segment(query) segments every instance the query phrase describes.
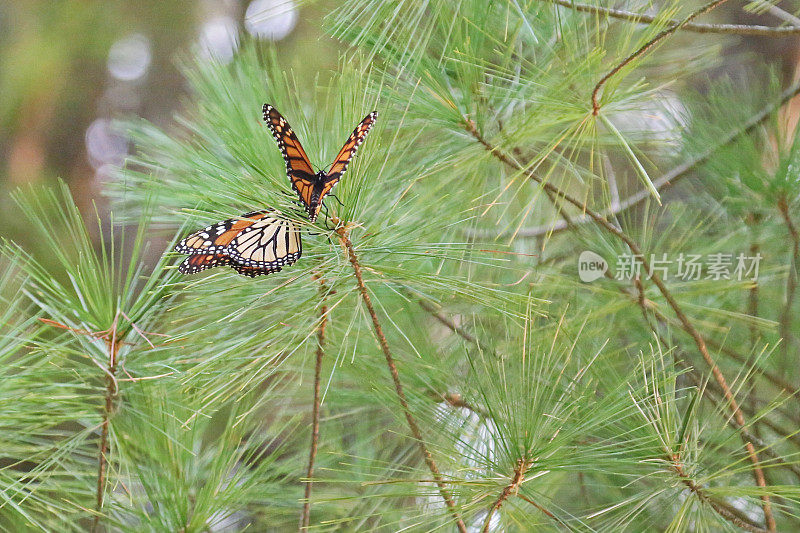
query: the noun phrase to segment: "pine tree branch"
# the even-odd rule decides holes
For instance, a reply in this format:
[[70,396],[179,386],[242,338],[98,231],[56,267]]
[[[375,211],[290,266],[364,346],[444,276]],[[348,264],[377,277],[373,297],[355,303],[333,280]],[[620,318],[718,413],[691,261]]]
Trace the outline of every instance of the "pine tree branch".
[[793,304],[797,286],[797,269],[800,262],[800,234],[794,224],[789,212],[788,203],[786,197],[781,197],[778,202],[778,210],[785,223],[792,245],[792,251],[789,263],[789,269],[787,277],[785,302],[779,318],[780,330],[781,336],[783,340],[781,347],[782,356],[784,364],[792,364],[792,359],[790,359],[790,350],[794,342],[794,337],[792,331],[793,313]]
[[[759,125],[768,119],[770,115],[800,93],[800,83],[796,83],[782,92],[778,100],[767,105],[740,126],[722,137],[721,141],[708,148],[702,153],[675,167],[653,181],[654,189],[661,192],[670,187],[686,176],[694,169],[705,162],[720,149],[730,144],[740,137],[749,133]],[[652,197],[652,193],[648,188],[632,194],[609,208],[599,212],[603,217],[611,218],[635,206]],[[535,238],[544,235],[556,234],[569,229],[569,225],[566,220],[561,220],[554,223],[530,228],[524,228],[514,233],[515,237]],[[594,222],[592,218],[586,214],[586,205],[582,203],[580,210],[581,214],[571,219],[571,223],[575,226]],[[497,232],[492,232],[485,234],[473,231],[470,236],[498,238]]]
[[109,448],[108,442],[110,421],[114,406],[114,399],[117,393],[117,385],[116,376],[118,352],[121,344],[117,338],[117,318],[115,317],[110,333],[106,340],[106,345],[109,357],[108,366],[106,370],[106,381],[105,402],[101,427],[101,435],[99,447],[96,495],[96,504],[92,530],[94,532],[100,531],[100,521],[104,500],[104,495],[107,476],[107,468]]
[[[485,140],[471,120],[465,120],[467,131],[497,159],[508,167],[520,172],[524,172],[532,180],[540,184],[544,189],[549,190],[557,197],[581,209],[600,227],[626,244],[634,256],[640,257],[645,271],[650,273],[650,278],[674,312],[682,327],[693,339],[701,355],[709,367],[713,376],[723,390],[730,409],[738,426],[745,427],[746,423],[743,413],[721,370],[709,352],[705,341],[662,280],[650,267],[649,261],[638,244],[631,237],[600,214],[586,207],[584,203],[546,181],[524,167],[506,153]],[[753,465],[753,471],[757,484],[761,489],[766,488],[766,482],[754,445],[748,441],[745,445],[749,458]],[[768,494],[761,497],[767,528],[774,532],[775,525]],[[718,4],[725,0],[717,0]]]
[[600,105],[599,100],[599,94],[604,85],[615,75],[619,72],[626,66],[653,48],[657,43],[673,34],[684,25],[690,22],[695,18],[712,10],[726,2],[728,0],[713,0],[688,15],[683,21],[672,24],[653,38],[633,53],[624,59],[599,80],[592,92],[591,98],[592,108],[592,114],[596,116],[599,114]]
[[525,459],[519,459],[513,473],[509,484],[502,491],[500,495],[490,508],[484,521],[482,532],[487,533],[490,527],[492,518],[495,513],[512,494],[534,506],[549,518],[570,531],[572,528],[547,509],[530,498],[522,494],[519,494],[519,487],[524,480],[524,476],[527,471],[532,465],[532,461]]
[[[792,26],[784,27],[774,27],[759,25],[715,24],[694,23],[690,22],[684,24],[679,28],[683,31],[702,33],[732,34],[741,35],[773,37],[780,37],[800,34],[800,25],[794,22]],[[642,24],[651,24],[656,21],[656,17],[649,15],[622,10],[563,0],[539,0],[541,1],[551,3],[580,12],[604,15],[614,18]],[[680,21],[672,19],[667,22],[673,25],[679,25]]]
[[766,0],[754,0],[760,7],[765,9],[766,12],[794,26],[800,26],[800,18],[797,17]]
[[[699,486],[688,487],[725,519],[733,520],[733,524],[750,531],[767,531],[751,522],[748,517],[726,502],[711,497],[705,494]],[[651,312],[660,321],[667,323],[668,319],[649,303],[644,294],[642,286],[640,282],[636,285],[638,293],[635,297],[620,287],[623,293],[635,299],[641,308],[644,317],[650,328],[658,337],[663,346],[670,345],[650,322],[647,312]],[[754,444],[762,448],[763,453],[783,466],[787,468],[800,479],[800,468],[796,465],[787,461],[775,452],[765,443],[756,438],[745,428],[736,428],[744,433],[744,437],[750,439]],[[440,311],[428,304],[422,307],[446,326],[467,341],[485,350],[476,338],[450,320]],[[451,406],[455,408],[465,408],[482,417],[486,416],[484,412],[463,399],[460,394],[452,393],[441,394],[431,391],[431,396],[437,399],[442,399]],[[544,509],[522,495],[517,495],[521,498],[535,506],[553,519],[558,521],[557,517],[551,515]],[[685,369],[689,371],[698,386],[701,382],[700,377],[695,375],[694,370],[687,365]],[[782,433],[773,427],[774,432]],[[745,524],[740,526],[739,521]],[[420,304],[424,301],[419,299]]]
[[707,504],[721,516],[734,525],[742,529],[755,533],[766,533],[769,531],[774,531],[774,528],[768,530],[750,523],[746,516],[733,507],[708,497],[704,492],[689,476],[685,471],[680,460],[680,455],[666,450],[667,458],[673,471],[675,471],[683,484],[703,502]]
[[[762,448],[762,453],[789,469],[800,480],[800,466],[788,461],[774,451],[771,446],[759,439],[746,427],[738,426],[735,420],[730,420],[734,427],[742,433],[743,438],[747,439],[755,446]],[[638,296],[635,298],[645,314],[645,319],[653,333],[657,335],[661,343],[665,346],[669,344],[649,321],[646,312],[651,313],[660,324],[674,326],[682,329],[680,324],[663,314],[654,306],[652,302],[644,298],[643,288],[635,284]],[[766,425],[775,432],[800,445],[800,438],[780,428],[766,417],[761,417],[754,423]],[[718,351],[725,353],[741,364],[747,364],[746,359],[737,353],[718,344],[711,339],[707,339],[708,344]],[[725,393],[715,382],[709,382],[708,387],[712,388],[717,387],[716,392],[723,398]],[[690,366],[685,368],[690,371],[698,387],[702,381],[699,376],[695,375]],[[753,411],[748,412],[743,406],[743,409],[748,416],[756,416]],[[781,382],[777,377],[762,373],[766,377],[771,377]],[[629,293],[620,287],[621,292],[632,297]],[[798,396],[799,392],[793,391],[791,396]],[[791,417],[784,412],[784,416]]]
[[485,352],[495,354],[494,349],[486,345],[479,340],[471,333],[461,326],[457,325],[453,320],[429,302],[419,297],[417,301],[421,308],[427,312],[438,321],[465,340],[477,346]]
[[321,302],[319,323],[317,327],[317,342],[312,412],[312,432],[304,495],[304,503],[299,530],[306,531],[310,523],[311,497],[315,459],[317,454],[319,437],[320,405],[321,379],[322,364],[325,352],[326,329],[329,321],[327,299],[331,293],[326,284],[319,274],[315,272],[312,276],[320,285],[319,289]]
[[[531,461],[527,459],[522,458],[518,460],[513,472],[510,483],[502,491],[500,495],[487,512],[487,515],[483,525],[482,533],[488,533],[493,515],[497,511],[513,492],[517,492],[521,483],[524,479],[525,474],[531,465]],[[545,511],[548,516],[553,517],[552,513]]]
[[435,462],[423,439],[421,431],[412,413],[404,392],[396,365],[376,312],[372,304],[370,296],[363,279],[361,266],[354,247],[349,237],[349,229],[333,216],[333,221],[337,227],[336,231],[343,246],[346,250],[353,269],[359,291],[372,321],[374,331],[385,357],[388,368],[391,374],[396,394],[403,410],[407,423],[425,461],[439,489],[440,494],[453,518],[460,533],[467,533],[466,526]]
[[[726,502],[710,497],[686,474],[677,454],[665,447],[666,456],[671,465],[671,469],[677,474],[683,484],[702,501],[708,504],[722,517],[738,527],[751,531],[765,532],[766,530],[751,522],[748,517]],[[659,322],[663,318],[647,299],[641,281],[638,277],[633,280],[636,291],[636,300],[640,308],[643,318],[662,346],[670,345],[649,318],[651,312]],[[702,391],[702,381],[693,368],[687,364],[683,364],[677,357],[675,361],[689,373],[698,388]]]

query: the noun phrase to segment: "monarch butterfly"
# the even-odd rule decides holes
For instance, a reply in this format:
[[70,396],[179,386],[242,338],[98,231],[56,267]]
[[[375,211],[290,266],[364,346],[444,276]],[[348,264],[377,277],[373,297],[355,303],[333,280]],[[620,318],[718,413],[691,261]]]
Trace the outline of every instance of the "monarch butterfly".
[[217,266],[229,265],[240,274],[251,277],[280,271],[283,267],[295,263],[303,253],[299,227],[290,220],[280,218],[275,211],[263,210],[249,213],[211,225],[182,239],[173,249],[177,252],[190,255],[179,266],[179,271],[184,274],[193,274]]
[[315,221],[319,213],[324,198],[332,189],[344,174],[351,159],[377,119],[377,111],[373,111],[362,120],[345,143],[328,171],[314,172],[311,164],[299,140],[286,120],[275,108],[268,104],[263,104],[263,117],[271,131],[285,160],[287,173],[293,188],[299,196],[305,207],[311,222]]

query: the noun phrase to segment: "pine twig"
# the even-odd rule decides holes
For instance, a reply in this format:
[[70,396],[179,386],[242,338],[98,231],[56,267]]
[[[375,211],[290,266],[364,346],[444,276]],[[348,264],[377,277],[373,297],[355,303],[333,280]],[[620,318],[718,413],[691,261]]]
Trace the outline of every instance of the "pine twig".
[[[701,33],[732,34],[740,35],[774,37],[780,37],[800,34],[800,26],[795,23],[791,26],[785,27],[774,27],[759,25],[720,24],[709,24],[688,22],[680,26],[680,30]],[[656,17],[649,15],[622,10],[563,0],[540,0],[581,12],[604,15],[614,18],[642,24],[651,24],[656,21]],[[680,21],[672,19],[667,22],[672,25],[680,25]]]
[[[674,185],[681,179],[685,177],[694,169],[707,161],[714,153],[750,132],[770,117],[772,113],[800,94],[800,83],[796,83],[782,92],[780,99],[765,106],[739,127],[729,132],[717,143],[709,147],[700,154],[673,168],[658,178],[653,180],[653,187],[660,192]],[[601,216],[611,218],[635,206],[652,197],[652,193],[648,188],[632,194],[608,209],[600,211]],[[545,235],[555,234],[570,229],[570,224],[564,219],[555,223],[529,228],[524,228],[514,233],[515,237],[535,238]],[[576,226],[593,222],[592,218],[585,213],[585,206],[581,204],[581,214],[572,219],[570,223]],[[495,238],[499,235],[493,231],[490,236]],[[479,233],[475,232],[470,235],[484,237]]]
[[315,458],[317,454],[319,437],[320,401],[322,364],[325,352],[324,350],[326,334],[326,329],[329,320],[328,313],[327,298],[330,293],[324,279],[315,272],[312,277],[319,282],[321,299],[320,320],[317,329],[317,341],[313,398],[312,415],[312,431],[308,465],[306,475],[307,479],[304,492],[304,502],[299,531],[306,531],[310,524],[311,496]]
[[106,340],[106,344],[109,357],[108,366],[106,370],[106,381],[105,402],[101,427],[101,435],[99,447],[96,495],[96,506],[92,529],[93,532],[100,531],[100,521],[104,499],[104,495],[107,476],[107,469],[109,448],[108,443],[110,420],[114,405],[114,399],[117,393],[117,384],[115,376],[117,367],[117,360],[120,343],[117,338],[117,332],[116,328],[117,318],[115,317],[110,334]]
[[455,522],[460,533],[467,533],[467,528],[444,481],[431,453],[427,448],[420,429],[411,411],[405,395],[396,365],[376,312],[372,304],[370,296],[363,279],[361,266],[354,247],[349,237],[349,230],[337,219],[332,220],[337,226],[336,231],[343,246],[347,252],[348,258],[352,266],[360,294],[372,321],[374,331],[385,357],[388,368],[391,374],[396,394],[401,405],[410,430],[431,473],[442,497]]
[[489,416],[483,409],[465,400],[461,394],[451,392],[441,393],[432,390],[428,392],[430,397],[438,402],[443,402],[455,409],[466,409],[482,419],[488,418]]
[[[531,465],[531,461],[527,459],[519,459],[516,465],[510,482],[502,491],[500,495],[490,508],[485,519],[482,529],[483,533],[488,533],[492,518],[494,514],[503,504],[513,492],[517,492],[521,483],[524,479],[525,474]],[[548,511],[546,514],[551,517],[554,516]]]
[[599,100],[599,95],[600,91],[607,81],[619,72],[626,66],[641,56],[654,47],[657,43],[676,32],[684,25],[690,22],[695,18],[712,10],[726,2],[728,0],[713,0],[688,15],[683,21],[672,24],[619,63],[600,79],[593,90],[591,97],[592,107],[592,115],[598,116],[600,107]]
[[427,312],[438,321],[452,331],[469,342],[476,345],[482,350],[488,353],[495,353],[494,349],[484,344],[471,333],[461,326],[457,325],[453,320],[429,302],[421,298],[416,300],[421,308]]
[[794,224],[790,215],[787,201],[785,197],[781,197],[778,202],[778,209],[785,223],[792,245],[792,252],[789,264],[789,269],[786,286],[786,299],[779,320],[781,336],[783,340],[781,348],[784,363],[790,363],[789,354],[790,348],[793,343],[792,324],[792,310],[797,284],[797,270],[800,259],[800,233]]
[[757,3],[768,13],[794,26],[800,26],[800,18],[782,9],[776,5],[766,0],[754,0]]
[[[704,490],[693,481],[686,473],[680,460],[680,455],[665,447],[665,454],[670,464],[671,469],[676,473],[683,484],[703,502],[707,504],[722,517],[738,527],[754,532],[767,532],[763,528],[750,522],[748,518],[726,502],[715,499],[705,494]],[[662,321],[663,317],[647,300],[641,280],[637,277],[633,280],[636,291],[636,300],[640,308],[643,317],[648,326],[662,345],[667,346],[668,344],[655,325],[651,322],[649,314],[652,313],[657,321]],[[698,387],[702,387],[702,381],[690,365],[680,365],[686,369]],[[676,357],[676,362],[680,361]]]
[[[662,313],[644,296],[644,289],[640,281],[634,280],[634,285],[637,291],[635,299],[642,309],[643,316],[649,327],[664,346],[669,344],[650,322],[648,312],[652,314],[659,324],[680,327],[676,322]],[[800,480],[800,467],[779,455],[772,447],[761,440],[746,427],[738,425],[734,419],[729,422],[741,433],[741,437],[762,449],[763,454],[790,470]],[[741,364],[747,364],[746,359],[740,355],[715,343],[712,339],[707,342],[717,350],[725,353]],[[755,423],[762,423],[780,435],[787,435],[786,431],[782,429],[765,417],[761,417]],[[719,396],[724,398],[724,392],[716,382],[709,382],[706,390],[714,390]],[[702,381],[693,371],[690,367],[686,366],[698,388]],[[756,416],[754,411],[748,412],[744,406],[743,409],[748,416]],[[793,441],[797,441],[797,436],[790,434],[787,438]],[[620,288],[621,293],[631,296],[625,289]],[[766,373],[763,377],[769,377]]]
[[667,458],[670,463],[671,469],[676,472],[682,483],[702,501],[707,504],[721,516],[736,526],[747,531],[754,533],[767,533],[775,529],[768,530],[751,524],[737,509],[707,496],[704,492],[689,476],[685,471],[681,462],[679,454],[672,453],[667,450]]
[[[600,227],[626,244],[633,254],[641,258],[643,268],[651,274],[651,279],[677,317],[682,327],[693,339],[701,355],[709,367],[715,379],[722,389],[737,425],[743,427],[747,425],[741,409],[722,372],[709,352],[704,339],[661,279],[650,267],[649,261],[637,243],[621,229],[612,224],[609,220],[588,207],[582,202],[543,179],[521,165],[507,154],[484,139],[472,121],[466,120],[466,130],[497,159],[516,171],[525,172],[530,179],[540,184],[545,190],[549,190],[563,200],[584,211]],[[753,465],[753,470],[757,485],[762,489],[766,488],[766,481],[755,448],[748,440],[745,444],[750,461]],[[776,529],[768,494],[761,496],[765,520],[769,532]]]

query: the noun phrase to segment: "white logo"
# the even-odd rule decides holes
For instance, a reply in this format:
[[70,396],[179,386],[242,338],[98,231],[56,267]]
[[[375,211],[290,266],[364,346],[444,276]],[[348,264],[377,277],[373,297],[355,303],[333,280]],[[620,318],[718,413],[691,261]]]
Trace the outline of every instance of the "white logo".
[[608,269],[608,264],[603,257],[594,252],[586,250],[582,252],[578,259],[578,272],[580,280],[587,283],[592,282],[602,277]]

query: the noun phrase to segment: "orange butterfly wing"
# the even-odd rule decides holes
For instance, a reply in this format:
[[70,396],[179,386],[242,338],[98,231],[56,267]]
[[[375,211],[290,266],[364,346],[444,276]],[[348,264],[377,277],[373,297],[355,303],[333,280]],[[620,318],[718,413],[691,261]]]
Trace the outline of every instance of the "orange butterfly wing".
[[226,220],[209,226],[188,236],[177,244],[174,249],[176,252],[190,255],[216,253],[223,252],[227,246],[241,231],[267,215],[266,211],[257,211],[243,215],[239,218]]
[[346,170],[349,163],[355,155],[356,151],[367,135],[377,119],[377,111],[374,111],[365,117],[354,130],[336,157],[325,177],[317,201],[312,219],[312,222],[318,214],[325,196],[329,193],[342,177]]
[[297,192],[309,215],[309,219],[314,222],[318,216],[324,198],[333,188],[345,172],[350,161],[376,121],[378,112],[372,112],[363,119],[350,136],[340,151],[327,173],[315,174],[308,158],[299,141],[288,123],[276,109],[267,103],[263,105],[263,117],[270,129],[285,160],[287,173],[293,188]]
[[181,273],[186,274],[192,274],[217,266],[226,265],[230,264],[231,260],[228,256],[221,254],[194,254],[196,255],[191,255],[180,264],[178,268]]
[[340,179],[345,172],[350,161],[354,156],[358,148],[365,138],[374,124],[378,115],[377,111],[373,111],[362,120],[352,133],[336,157],[327,174],[326,182]]
[[240,274],[251,277],[280,271],[282,267],[293,264],[303,254],[299,228],[293,222],[275,217],[274,211],[256,211],[209,226],[188,236],[175,246],[175,251],[190,255],[177,267],[182,274],[193,274],[217,266],[228,265]]
[[315,180],[315,173],[309,160],[299,140],[286,120],[275,108],[268,104],[263,104],[263,117],[274,137],[285,161],[287,174],[294,189],[306,206],[311,206]]

